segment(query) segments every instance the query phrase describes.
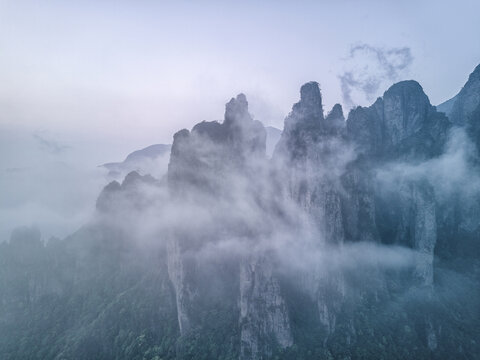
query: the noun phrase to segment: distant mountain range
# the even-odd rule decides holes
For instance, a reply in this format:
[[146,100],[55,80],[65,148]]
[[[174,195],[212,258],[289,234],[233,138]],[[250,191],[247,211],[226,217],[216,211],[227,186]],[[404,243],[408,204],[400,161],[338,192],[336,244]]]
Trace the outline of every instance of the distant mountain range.
[[108,176],[115,179],[120,179],[125,177],[125,175],[132,171],[136,171],[145,174],[149,174],[162,175],[166,173],[171,146],[168,144],[154,144],[140,150],[134,151],[127,156],[123,162],[114,162],[101,165],[109,171]]

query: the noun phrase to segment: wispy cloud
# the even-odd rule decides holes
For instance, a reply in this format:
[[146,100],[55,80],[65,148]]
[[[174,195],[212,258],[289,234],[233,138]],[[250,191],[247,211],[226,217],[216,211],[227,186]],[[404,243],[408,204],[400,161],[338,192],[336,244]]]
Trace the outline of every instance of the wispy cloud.
[[394,48],[385,48],[377,47],[367,44],[359,44],[351,47],[348,57],[344,59],[347,65],[345,71],[339,77],[341,84],[341,88],[343,99],[346,105],[352,107],[358,103],[353,99],[357,95],[363,96],[370,101],[376,96],[382,85],[389,86],[385,82],[390,82],[397,81],[413,62],[412,50],[408,47]]
[[37,142],[42,150],[53,154],[58,154],[70,149],[70,146],[68,145],[63,144],[56,140],[48,137],[42,132],[36,132],[32,135]]

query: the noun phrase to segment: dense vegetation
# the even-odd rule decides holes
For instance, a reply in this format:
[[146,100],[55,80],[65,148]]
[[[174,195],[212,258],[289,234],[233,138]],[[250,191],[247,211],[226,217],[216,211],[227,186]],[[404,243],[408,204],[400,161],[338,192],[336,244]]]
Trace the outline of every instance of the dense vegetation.
[[[52,239],[44,245],[38,232],[32,229],[20,229],[14,233],[9,243],[0,244],[0,282],[2,289],[0,296],[0,359],[237,359],[239,352],[238,335],[239,331],[238,316],[233,305],[207,304],[199,312],[205,327],[193,331],[187,336],[181,337],[179,333],[174,294],[168,276],[164,252],[161,247],[143,248],[130,242],[124,234],[94,226],[84,228],[64,241]],[[480,350],[479,307],[480,287],[473,274],[462,274],[437,266],[435,290],[418,288],[406,290],[401,280],[392,275],[388,293],[366,293],[342,305],[335,330],[329,337],[319,323],[315,305],[309,297],[296,290],[295,280],[283,278],[285,293],[293,326],[295,345],[284,350],[274,350],[270,358],[277,359],[357,359],[456,358],[460,352],[465,359],[474,359]],[[429,321],[434,328],[441,328],[441,336],[435,339],[437,348],[432,352],[428,346],[428,335],[425,330]]]

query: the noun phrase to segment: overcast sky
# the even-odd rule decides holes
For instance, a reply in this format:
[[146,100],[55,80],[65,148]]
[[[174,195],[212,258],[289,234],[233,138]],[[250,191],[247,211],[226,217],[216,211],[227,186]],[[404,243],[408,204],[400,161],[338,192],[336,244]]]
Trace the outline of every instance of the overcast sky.
[[[299,85],[310,80],[320,81],[327,110],[336,102],[343,102],[339,76],[345,72],[351,47],[360,44],[386,49],[408,47],[414,60],[398,77],[418,79],[434,104],[444,101],[456,93],[480,59],[480,20],[480,2],[475,1],[242,1],[44,1],[0,0],[0,124],[32,131],[42,131],[61,143],[109,143],[113,149],[98,157],[99,162],[115,160],[107,157],[153,143],[169,142],[176,129],[191,126],[201,120],[222,119],[224,102],[239,92],[245,92],[249,98],[254,116],[268,124],[281,126],[284,117],[298,97]],[[386,88],[380,88],[377,95],[381,95]]]
[[45,164],[82,164],[91,168],[102,163],[121,160],[130,152],[154,143],[170,143],[174,132],[203,120],[223,119],[224,103],[241,91],[247,95],[254,116],[268,125],[282,127],[284,118],[298,98],[299,87],[306,81],[315,80],[320,82],[326,111],[339,101],[348,108],[354,105],[368,105],[396,80],[413,79],[419,81],[434,105],[440,103],[456,94],[480,60],[480,1],[412,1],[209,1],[44,1],[0,0],[0,186],[8,191],[11,203],[19,203],[14,191],[22,189],[12,181],[12,175],[34,167],[48,168]]

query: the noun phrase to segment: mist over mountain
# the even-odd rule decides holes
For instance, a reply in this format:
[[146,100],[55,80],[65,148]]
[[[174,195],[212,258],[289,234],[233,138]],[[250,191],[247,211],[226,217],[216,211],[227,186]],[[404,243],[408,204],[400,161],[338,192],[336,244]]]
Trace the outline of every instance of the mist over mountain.
[[430,359],[477,358],[480,349],[480,69],[478,65],[460,92],[446,105],[434,107],[418,82],[411,80],[395,83],[369,107],[355,107],[346,115],[339,103],[325,110],[318,82],[309,82],[300,87],[300,98],[285,119],[283,131],[265,126],[250,114],[247,96],[241,93],[227,102],[223,121],[204,121],[175,133],[172,145],[154,145],[131,154],[121,163],[104,164],[116,179],[104,187],[97,199],[93,219],[65,239],[43,241],[36,227],[16,228],[8,243],[0,243],[0,359]]
[[163,144],[154,144],[142,149],[134,151],[127,156],[124,161],[108,163],[100,165],[108,170],[108,177],[115,179],[122,179],[129,173],[133,171],[139,172],[145,174],[151,174],[157,177],[161,177],[166,173],[171,145]]
[[[100,166],[108,170],[107,178],[121,180],[129,173],[133,171],[143,174],[150,174],[160,179],[167,171],[171,145],[167,144],[154,144],[142,149],[134,151],[127,156],[124,161],[107,163]],[[271,126],[266,126],[266,155],[271,157],[275,148],[275,147],[281,136],[282,131],[281,130]]]
[[267,133],[266,138],[266,152],[267,156],[271,157],[277,144],[281,137],[282,130],[276,128],[271,126],[266,126],[265,128]]

